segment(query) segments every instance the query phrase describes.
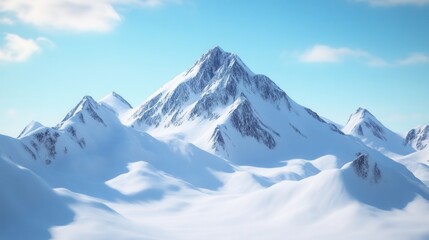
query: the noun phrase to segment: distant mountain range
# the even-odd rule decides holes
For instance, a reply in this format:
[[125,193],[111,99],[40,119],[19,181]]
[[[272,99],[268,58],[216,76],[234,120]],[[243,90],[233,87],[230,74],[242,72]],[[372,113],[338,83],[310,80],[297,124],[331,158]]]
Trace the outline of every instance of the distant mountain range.
[[118,238],[123,239],[182,239],[221,238],[282,239],[286,236],[308,239],[318,236],[335,239],[354,238],[376,238],[423,239],[428,236],[429,212],[429,170],[428,161],[429,126],[424,126],[411,130],[405,138],[388,129],[367,110],[360,107],[342,128],[309,109],[295,102],[267,76],[253,73],[238,56],[215,47],[202,56],[190,69],[180,74],[156,92],[141,105],[134,108],[115,91],[98,101],[87,95],[54,127],[47,127],[37,122],[31,122],[16,139],[0,135],[1,194],[0,211],[1,221],[9,221],[8,230],[0,230],[0,238],[65,239],[87,238],[94,239]]

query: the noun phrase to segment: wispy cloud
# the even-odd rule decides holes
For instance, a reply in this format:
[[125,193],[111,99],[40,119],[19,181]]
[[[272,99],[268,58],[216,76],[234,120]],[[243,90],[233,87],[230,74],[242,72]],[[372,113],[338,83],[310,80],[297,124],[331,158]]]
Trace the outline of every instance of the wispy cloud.
[[11,19],[7,17],[0,17],[0,25],[13,25],[14,23],[15,22]]
[[42,48],[38,45],[38,41],[33,39],[26,39],[14,34],[9,33],[4,36],[4,45],[0,49],[0,62],[21,62],[25,61],[35,54],[41,52]]
[[406,65],[423,64],[428,64],[429,62],[429,56],[421,53],[413,53],[408,56],[404,58],[397,61],[397,64],[400,65]]
[[299,55],[299,60],[303,62],[315,63],[320,62],[338,62],[342,61],[345,57],[362,57],[367,55],[367,53],[363,51],[344,47],[336,48],[325,45],[315,45],[308,49],[303,53]]
[[353,0],[357,2],[362,2],[370,4],[371,6],[386,7],[392,6],[407,5],[416,5],[418,6],[429,5],[429,0]]
[[374,67],[387,67],[411,65],[422,64],[429,64],[429,56],[422,53],[413,53],[403,58],[395,60],[387,60],[372,54],[367,51],[359,49],[354,49],[346,47],[334,47],[326,45],[317,44],[298,54],[297,57],[300,62],[309,63],[336,63],[345,61],[351,59],[360,61],[367,65]]
[[39,0],[35,1],[21,0],[2,0],[0,3],[0,13],[6,13],[14,15],[18,20],[31,25],[42,28],[48,28],[81,32],[104,32],[109,31],[117,25],[121,21],[121,17],[115,7],[121,5],[133,5],[145,7],[155,7],[166,3],[175,2],[179,4],[180,0]]

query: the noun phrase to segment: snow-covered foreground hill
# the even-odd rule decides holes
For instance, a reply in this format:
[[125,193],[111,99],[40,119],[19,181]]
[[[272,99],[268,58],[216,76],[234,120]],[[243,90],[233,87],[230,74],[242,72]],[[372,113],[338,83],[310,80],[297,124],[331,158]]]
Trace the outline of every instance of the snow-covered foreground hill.
[[[346,134],[311,110],[294,102],[266,76],[255,74],[249,70],[239,57],[216,47],[201,57],[191,69],[179,75],[137,108],[133,109],[127,101],[114,92],[97,102],[90,96],[84,97],[56,127],[46,127],[36,122],[29,123],[17,139],[0,135],[0,239],[255,239],[429,239],[429,196],[428,181],[427,149],[417,152],[401,143],[402,139],[373,118],[371,125],[362,114],[349,124]],[[375,128],[387,133],[373,141],[365,141],[368,132],[374,134]],[[358,131],[365,126],[370,130]],[[387,156],[395,157],[395,162]]]

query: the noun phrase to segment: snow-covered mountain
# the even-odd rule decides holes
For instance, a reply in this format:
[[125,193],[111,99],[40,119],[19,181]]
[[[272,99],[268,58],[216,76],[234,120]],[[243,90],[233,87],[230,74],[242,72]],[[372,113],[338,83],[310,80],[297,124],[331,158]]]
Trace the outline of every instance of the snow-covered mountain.
[[410,130],[407,134],[405,138],[404,145],[408,145],[412,147],[417,150],[422,150],[426,148],[428,146],[429,142],[429,125],[424,125],[420,126]]
[[392,151],[396,145],[396,138],[368,112],[352,117],[343,132],[313,111],[296,103],[268,77],[254,73],[235,55],[216,47],[201,57],[192,67],[169,82],[135,110],[124,98],[113,92],[98,101],[87,95],[53,128],[32,121],[17,138],[0,135],[0,226],[7,226],[6,230],[0,228],[0,238],[11,239],[23,238],[42,239],[221,239],[283,239],[287,236],[296,239],[313,239],[317,237],[333,239],[361,239],[366,238],[389,239],[425,239],[429,234],[429,190],[422,180],[427,184],[429,170],[424,159],[427,149],[393,160],[378,151],[380,147],[370,148],[355,136],[370,136],[390,143],[381,146]]
[[403,145],[404,140],[399,134],[395,133],[386,127],[372,114],[367,110],[363,108],[359,108],[356,112],[351,115],[346,125],[341,130],[346,134],[354,136],[360,139],[367,145],[383,153],[387,154],[392,153],[396,154],[405,155],[413,152],[414,151],[411,147]]
[[201,148],[238,164],[267,166],[292,157],[303,157],[307,159],[315,158],[330,153],[340,154],[337,146],[342,146],[343,152],[350,154],[359,151],[360,147],[351,139],[347,137],[334,125],[326,122],[315,112],[296,103],[270,79],[264,75],[256,74],[249,69],[237,55],[223,51],[220,47],[215,47],[205,54],[188,70],[180,74],[151,96],[147,101],[137,108],[128,120],[128,124],[140,130],[145,131],[158,138],[179,138],[192,143]]

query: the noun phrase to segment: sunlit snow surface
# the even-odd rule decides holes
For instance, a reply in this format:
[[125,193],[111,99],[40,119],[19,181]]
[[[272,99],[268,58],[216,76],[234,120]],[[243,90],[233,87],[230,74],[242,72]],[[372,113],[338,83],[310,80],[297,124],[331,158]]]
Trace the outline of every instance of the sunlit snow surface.
[[[296,103],[280,90],[268,78],[252,73],[237,56],[216,48],[206,54],[188,71],[178,76],[139,107],[133,108],[120,96],[113,92],[98,102],[87,96],[53,129],[32,121],[17,139],[0,135],[0,239],[429,239],[429,153],[427,149],[417,152],[406,146],[397,149],[400,139],[371,116],[372,125],[360,114],[353,116],[342,132],[335,125]],[[182,84],[196,79],[206,81],[201,86],[186,90],[190,85],[177,90]],[[227,93],[220,91],[223,83],[235,90]],[[188,98],[176,101],[180,94],[189,94]],[[215,104],[208,104],[207,99],[219,99]],[[358,137],[360,126],[367,126]],[[199,104],[207,108],[195,107]]]

